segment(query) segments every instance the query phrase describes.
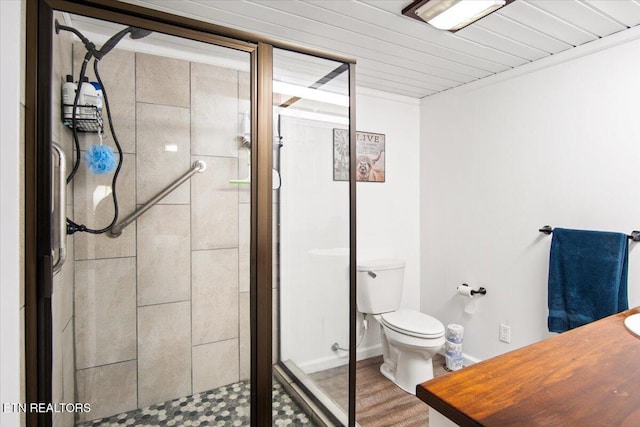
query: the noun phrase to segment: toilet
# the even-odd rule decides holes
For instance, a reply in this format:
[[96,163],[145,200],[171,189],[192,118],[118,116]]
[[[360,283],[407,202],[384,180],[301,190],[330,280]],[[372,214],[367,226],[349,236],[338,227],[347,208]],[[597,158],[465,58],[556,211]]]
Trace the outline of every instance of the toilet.
[[357,268],[357,303],[358,311],[364,314],[372,315],[381,326],[381,337],[383,352],[383,363],[380,369],[381,373],[405,391],[415,395],[416,385],[433,378],[433,367],[432,358],[442,347],[445,341],[445,329],[443,324],[433,317],[415,310],[400,309],[405,265],[405,261],[392,259],[378,259],[359,262]]

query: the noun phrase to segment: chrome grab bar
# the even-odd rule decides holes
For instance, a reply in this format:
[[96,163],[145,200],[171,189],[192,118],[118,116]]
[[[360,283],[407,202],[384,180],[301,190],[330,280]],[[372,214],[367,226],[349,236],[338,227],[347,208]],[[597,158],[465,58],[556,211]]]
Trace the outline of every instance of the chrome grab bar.
[[172,183],[170,185],[160,192],[145,204],[117,224],[112,227],[107,233],[108,237],[116,238],[120,236],[125,228],[152,207],[186,181],[191,178],[194,174],[203,172],[206,168],[206,163],[202,160],[196,160],[193,164],[190,170]]
[[[58,212],[57,224],[59,232],[59,242],[58,257],[53,266],[53,273],[55,274],[59,272],[63,265],[66,259],[66,238],[67,234],[66,219],[66,157],[62,148],[57,144],[52,142],[51,146],[58,156],[58,188],[57,197],[58,206],[57,208]],[[56,195],[55,189],[52,188],[52,198]],[[52,154],[52,172],[54,168],[54,159]],[[55,210],[55,203],[52,203],[52,210]],[[56,181],[52,178],[52,184]]]

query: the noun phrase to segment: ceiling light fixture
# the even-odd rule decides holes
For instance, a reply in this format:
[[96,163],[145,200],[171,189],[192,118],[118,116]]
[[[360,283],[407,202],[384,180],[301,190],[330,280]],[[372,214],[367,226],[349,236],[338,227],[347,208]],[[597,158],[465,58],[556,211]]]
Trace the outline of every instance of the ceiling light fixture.
[[455,32],[480,19],[508,4],[515,0],[416,0],[401,12],[405,15],[428,23],[434,27],[440,29]]

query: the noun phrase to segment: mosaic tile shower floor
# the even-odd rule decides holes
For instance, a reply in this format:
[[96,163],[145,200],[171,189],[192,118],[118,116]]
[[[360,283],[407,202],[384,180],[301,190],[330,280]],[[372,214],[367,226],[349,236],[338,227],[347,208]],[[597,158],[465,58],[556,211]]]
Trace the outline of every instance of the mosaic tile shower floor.
[[[128,412],[79,424],[78,427],[115,427],[132,426],[145,427],[166,426],[187,427],[210,426],[250,426],[250,386],[248,380],[224,386],[219,388]],[[273,426],[316,426],[278,383],[274,382],[273,387]]]

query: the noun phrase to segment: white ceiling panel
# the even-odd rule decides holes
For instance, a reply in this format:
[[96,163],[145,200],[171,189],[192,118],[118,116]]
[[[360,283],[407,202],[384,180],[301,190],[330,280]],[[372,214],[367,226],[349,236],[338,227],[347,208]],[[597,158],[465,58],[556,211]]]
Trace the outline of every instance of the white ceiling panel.
[[390,77],[394,76],[399,79],[412,79],[429,83],[432,86],[441,86],[443,91],[447,88],[454,87],[477,79],[473,79],[462,82],[456,82],[439,78],[424,72],[418,67],[407,68],[396,65],[377,62],[362,58],[358,58],[357,69],[361,71],[363,69],[370,73],[378,73]]
[[414,97],[414,94],[418,92],[423,93],[427,96],[439,92],[430,89],[411,85],[403,81],[392,79],[383,79],[375,77],[373,78],[356,71],[356,77],[359,85],[366,87],[374,87],[378,90]]
[[555,53],[571,48],[573,46],[534,29],[518,23],[504,16],[494,13],[484,18],[473,26],[493,31],[495,33],[550,54]]
[[385,10],[394,14],[400,14],[403,9],[413,1],[401,0],[359,0],[363,3],[367,3],[372,5],[378,8]]
[[455,33],[440,31],[425,23],[403,16],[401,12],[412,0],[124,0],[132,3],[266,36],[272,38],[353,58],[357,60],[356,79],[358,85],[419,98],[433,94],[524,65],[625,30],[640,24],[640,0],[516,0],[493,14]]
[[585,3],[593,7],[597,10],[615,20],[629,27],[635,26],[640,24],[640,4],[638,1],[630,0],[585,0]]
[[527,61],[531,61],[542,58],[550,54],[535,47],[517,41],[510,37],[501,35],[497,33],[479,26],[470,25],[460,30],[455,34],[461,37],[498,48],[503,51],[523,59]]
[[500,9],[500,14],[509,17],[514,21],[529,27],[535,28],[541,32],[569,44],[577,46],[599,38],[596,34],[577,27],[571,23],[566,21],[561,18],[543,10],[523,0],[517,0],[507,6]]
[[628,27],[604,15],[583,2],[574,0],[550,1],[532,0],[531,4],[540,9],[567,21],[579,28],[585,29],[601,37],[626,29]]

